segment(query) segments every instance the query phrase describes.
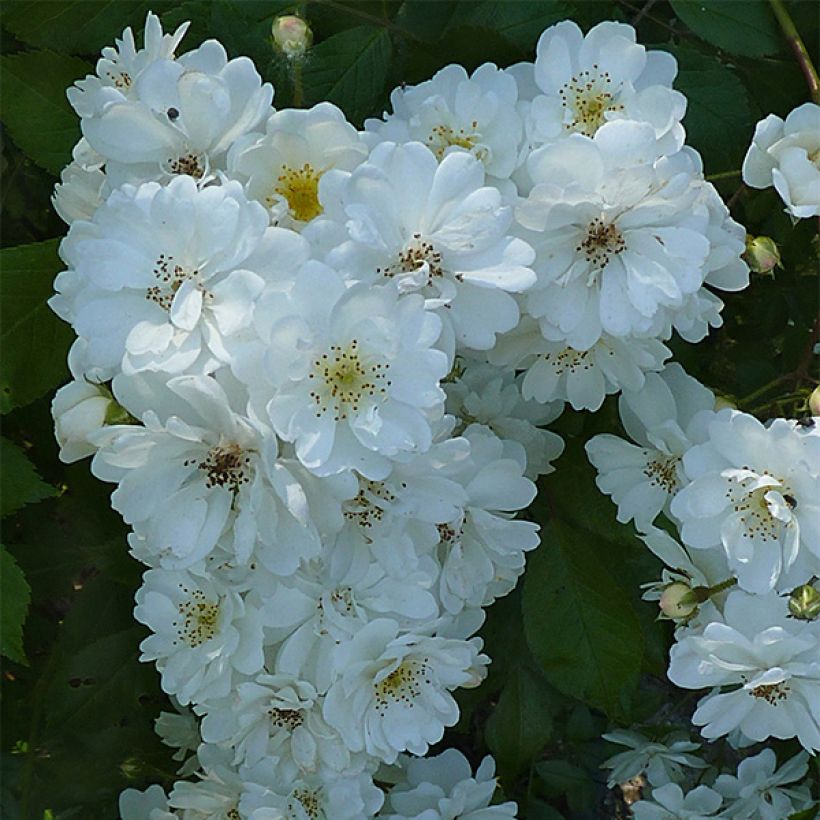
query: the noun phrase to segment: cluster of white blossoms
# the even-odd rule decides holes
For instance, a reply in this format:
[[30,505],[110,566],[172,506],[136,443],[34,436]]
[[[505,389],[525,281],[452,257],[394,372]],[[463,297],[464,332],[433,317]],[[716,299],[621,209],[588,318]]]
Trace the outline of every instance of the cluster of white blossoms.
[[772,113],[757,124],[752,142],[744,160],[742,171],[743,181],[752,188],[763,189],[773,186],[785,205],[785,210],[795,219],[820,216],[820,105],[806,102],[789,113],[785,120]]
[[[641,391],[624,391],[619,400],[620,417],[630,441],[606,433],[587,441],[587,454],[598,472],[597,486],[617,504],[619,522],[633,521],[647,547],[665,564],[660,580],[647,584],[644,599],[657,601],[662,615],[676,624],[668,674],[671,683],[688,690],[706,690],[691,718],[707,741],[725,737],[738,750],[762,741],[795,739],[812,755],[820,749],[820,524],[820,419],[809,416],[799,421],[778,418],[765,425],[752,416],[728,407],[717,409],[714,395],[673,363],[658,374],[649,374]],[[636,819],[707,817],[784,818],[813,804],[806,786],[787,786],[807,775],[805,752],[778,769],[773,749],[741,761],[736,777],[710,770],[688,794],[680,786],[692,778],[683,769],[700,771],[709,765],[696,755],[700,747],[685,736],[652,741],[633,732],[615,732],[605,738],[632,748],[610,759],[613,784],[642,774],[652,789],[651,798],[632,805]],[[680,542],[655,524],[661,514],[679,532]]]
[[[605,489],[619,503],[619,516],[648,530],[661,509],[680,519],[693,554],[669,565],[677,584],[717,584],[736,573],[741,589],[682,628],[670,673],[685,686],[735,687],[706,697],[696,716],[711,737],[740,726],[748,738],[798,736],[807,748],[818,748],[818,624],[785,620],[785,593],[820,562],[816,505],[818,436],[781,422],[754,430],[745,450],[733,444],[756,421],[737,414],[713,414],[713,397],[674,365],[663,369],[672,332],[693,343],[721,324],[719,290],[739,290],[748,284],[743,228],[734,222],[684,139],[685,98],[672,87],[677,68],[673,56],[638,45],[631,26],[604,22],[585,34],[566,21],[542,33],[535,62],[504,68],[447,66],[426,83],[393,91],[391,112],[357,130],[333,104],[274,111],[273,91],[246,57],[230,59],[214,39],[177,57],[186,26],[169,35],[149,12],[142,49],[129,30],[68,93],[84,134],[55,191],[54,205],[69,227],[51,306],[78,334],[68,360],[74,379],[53,400],[56,434],[66,462],[93,455],[92,473],[115,486],[111,503],[130,527],[130,554],[147,566],[134,615],[149,628],[140,659],[154,662],[181,714],[164,714],[157,727],[191,779],[121,796],[124,820],[224,820],[496,819],[516,816],[515,803],[494,804],[494,763],[487,758],[475,772],[456,750],[420,760],[459,718],[454,690],[480,684],[489,661],[477,636],[487,606],[513,589],[539,539],[537,524],[519,518],[564,445],[544,427],[566,407],[596,410],[607,395],[623,390],[622,413],[638,447],[611,438],[589,443]],[[738,633],[747,644],[742,664],[714,661]],[[743,699],[730,720],[715,715],[715,698]],[[736,616],[756,594],[767,615]],[[743,772],[725,793],[745,789]],[[777,622],[760,640],[755,628]]]

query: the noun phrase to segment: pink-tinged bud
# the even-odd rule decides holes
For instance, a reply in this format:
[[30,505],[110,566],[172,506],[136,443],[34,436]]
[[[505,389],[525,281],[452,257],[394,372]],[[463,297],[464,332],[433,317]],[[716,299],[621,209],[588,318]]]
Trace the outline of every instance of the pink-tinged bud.
[[689,618],[697,611],[698,603],[695,595],[690,587],[683,583],[675,582],[666,587],[661,594],[659,605],[663,615],[672,620],[684,620]]
[[772,272],[775,267],[782,267],[780,252],[775,242],[769,237],[764,236],[754,237],[747,234],[746,247],[743,257],[753,272],[763,274]]
[[814,389],[809,398],[808,403],[810,413],[813,417],[820,416],[820,385]]
[[295,60],[302,58],[310,47],[313,40],[312,32],[306,21],[296,15],[284,15],[274,19],[272,26],[273,41],[276,46],[288,59]]

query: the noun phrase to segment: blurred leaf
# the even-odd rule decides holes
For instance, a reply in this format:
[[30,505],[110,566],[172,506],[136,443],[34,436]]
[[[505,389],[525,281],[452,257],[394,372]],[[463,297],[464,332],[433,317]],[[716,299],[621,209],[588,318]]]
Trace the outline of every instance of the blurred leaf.
[[611,547],[604,541],[591,538],[589,533],[572,527],[562,521],[550,521],[542,530],[542,544],[530,559],[525,577],[523,605],[525,631],[530,648],[548,680],[561,691],[601,709],[614,718],[622,718],[627,714],[630,701],[639,681],[643,652],[643,638],[640,625],[626,592],[613,578],[602,562],[602,556],[610,554]]
[[753,132],[753,117],[747,92],[743,84],[733,70],[694,48],[683,46],[669,48],[679,61],[680,70],[675,86],[688,97],[687,112],[684,121],[688,142],[700,151],[704,158],[707,174],[739,169]]
[[491,29],[516,47],[533,52],[537,41],[544,29],[561,20],[571,17],[571,10],[567,3],[557,0],[476,0],[478,1],[459,4],[450,25],[451,28],[465,26]]
[[552,797],[564,796],[575,817],[589,808],[594,798],[594,788],[588,773],[583,769],[565,760],[547,760],[536,764],[536,770],[545,787],[547,794]]
[[404,0],[394,20],[395,24],[412,37],[425,42],[434,42],[440,40],[445,34],[452,19],[460,10],[461,6],[454,0],[442,0],[432,3],[427,0]]
[[531,758],[543,748],[550,739],[552,728],[552,708],[549,689],[541,678],[533,671],[525,667],[518,667],[512,672],[502,692],[497,705],[487,721],[485,735],[487,743],[495,758],[505,780],[510,781],[528,766]]
[[820,814],[820,802],[818,802],[809,808],[789,815],[788,820],[815,820]]
[[543,801],[532,798],[527,802],[527,812],[525,816],[530,820],[564,820],[564,815]]
[[23,643],[23,627],[27,615],[30,599],[30,588],[22,571],[4,546],[0,545],[0,654],[18,663],[27,664]]
[[680,19],[701,38],[712,44],[738,55],[756,57],[776,53],[784,44],[775,18],[768,3],[762,0],[671,0],[671,5]]
[[3,355],[0,365],[0,410],[6,412],[13,407],[27,404],[67,379],[68,373],[65,358],[73,336],[71,328],[54,314],[45,301],[53,294],[53,280],[63,266],[56,253],[58,240],[43,242],[0,250],[0,311],[3,321],[0,333]]
[[2,472],[0,476],[0,516],[4,517],[26,505],[53,496],[56,492],[54,488],[42,481],[34,467],[21,448],[4,438],[0,438],[0,464],[2,464]]
[[71,150],[80,137],[79,121],[66,98],[66,89],[90,72],[90,67],[84,60],[48,51],[37,51],[0,56],[0,95],[3,99],[2,121],[18,146],[35,162],[56,176],[71,159]]
[[3,180],[3,193],[0,209],[2,215],[3,231],[0,235],[0,243],[4,247],[27,244],[39,241],[42,236],[53,236],[64,231],[65,225],[53,209],[50,199],[54,185],[53,177],[27,157],[21,149],[10,139],[2,139],[2,158],[0,162],[0,174]]
[[312,105],[326,99],[342,108],[351,120],[358,123],[366,116],[378,113],[378,105],[385,92],[388,72],[393,50],[389,34],[385,29],[373,26],[358,26],[332,36],[312,48],[303,70],[305,105]]
[[48,692],[47,701],[47,724],[64,732],[80,734],[114,725],[128,725],[140,710],[140,698],[158,692],[157,676],[153,666],[138,663],[139,643],[146,636],[143,627],[132,626],[95,640],[92,633],[86,634],[84,646],[78,647],[71,644],[69,652],[64,648]]
[[[15,519],[18,528],[17,537],[26,546],[10,545],[30,581],[35,600],[73,597],[78,587],[97,571],[101,573],[122,594],[122,584],[134,590],[140,581],[141,565],[128,554],[126,537],[127,529],[116,512],[111,509],[109,500],[110,486],[99,481],[89,474],[87,462],[67,467],[64,484],[68,486],[60,497],[33,508],[23,510]],[[129,608],[132,604],[130,593],[125,601]]]
[[144,0],[49,0],[48,4],[40,0],[19,0],[4,5],[3,25],[21,41],[34,46],[71,54],[97,54],[104,46],[113,45],[114,37],[120,37],[125,26],[132,25],[141,33],[147,10],[152,9],[157,12],[163,3]]

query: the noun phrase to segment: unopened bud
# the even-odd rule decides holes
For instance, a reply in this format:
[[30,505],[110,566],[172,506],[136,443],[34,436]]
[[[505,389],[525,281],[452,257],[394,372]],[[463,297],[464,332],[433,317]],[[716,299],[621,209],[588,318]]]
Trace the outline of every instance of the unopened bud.
[[297,60],[303,57],[312,44],[313,37],[312,32],[306,21],[295,15],[284,15],[274,19],[272,26],[272,33],[275,46],[290,60]]
[[808,400],[809,411],[812,416],[820,416],[820,385],[813,390]]
[[663,615],[673,620],[684,620],[689,618],[697,611],[698,603],[695,593],[688,585],[680,582],[675,582],[666,587],[661,594],[659,605]]
[[776,244],[770,237],[762,236],[754,237],[747,234],[746,241],[746,248],[743,257],[753,272],[763,274],[772,272],[775,267],[782,267],[780,253]]
[[813,620],[820,616],[820,592],[811,584],[804,584],[794,589],[791,594],[788,604],[789,610],[792,617],[803,620]]

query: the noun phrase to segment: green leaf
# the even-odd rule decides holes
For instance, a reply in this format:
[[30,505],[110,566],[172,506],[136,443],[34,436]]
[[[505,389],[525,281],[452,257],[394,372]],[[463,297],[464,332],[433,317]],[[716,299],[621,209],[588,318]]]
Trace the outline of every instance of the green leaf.
[[385,29],[373,26],[360,26],[340,32],[321,42],[312,49],[303,70],[303,85],[306,105],[312,105],[324,100],[329,100],[342,108],[351,120],[359,123],[365,116],[377,114],[386,88],[388,71],[392,57],[393,49],[389,34]]
[[549,682],[566,694],[580,699],[606,712],[611,718],[623,718],[628,712],[630,700],[639,682],[644,642],[640,624],[625,590],[614,580],[603,559],[612,554],[612,545],[562,521],[554,520],[542,528],[542,545],[529,559],[524,585],[523,607],[525,631],[530,648]]
[[142,31],[146,13],[152,7],[156,12],[160,3],[143,0],[49,0],[48,4],[39,0],[18,0],[4,7],[3,25],[18,39],[26,44],[72,54],[95,54],[118,38],[126,26],[132,25],[138,32]]
[[789,815],[788,820],[815,820],[820,814],[820,803],[816,803],[807,809]]
[[704,40],[734,54],[755,57],[776,53],[783,44],[776,20],[768,3],[762,0],[671,0],[672,7],[680,19],[694,32]]
[[66,99],[66,89],[76,81],[89,73],[90,67],[86,62],[77,58],[43,50],[0,56],[0,95],[3,99],[2,121],[17,145],[36,163],[56,176],[71,159],[71,150],[80,137],[79,120]]
[[573,812],[573,816],[577,816],[589,809],[594,797],[594,785],[589,775],[584,769],[565,760],[548,760],[537,763],[536,770],[545,787],[546,792],[550,797],[565,796],[569,807]]
[[56,316],[45,302],[53,293],[53,279],[62,266],[56,252],[58,240],[49,241],[0,250],[0,312],[3,320],[0,334],[3,356],[0,362],[0,411],[5,412],[14,407],[27,404],[67,379],[66,353],[73,339],[71,328]]
[[452,20],[460,8],[458,4],[452,0],[441,0],[435,3],[431,3],[427,0],[404,0],[393,22],[410,36],[424,42],[435,42],[439,40],[445,35]]
[[59,727],[61,732],[83,734],[93,729],[100,729],[113,725],[125,725],[134,714],[140,711],[140,697],[154,694],[158,687],[157,676],[153,666],[138,663],[139,643],[146,636],[143,627],[133,626],[95,640],[89,635],[85,647],[71,653],[64,653],[47,694],[47,724],[52,727]]
[[518,667],[510,674],[497,705],[487,721],[485,735],[488,746],[493,753],[504,778],[508,783],[529,764],[531,758],[541,750],[550,739],[552,728],[552,706],[549,689],[543,679],[535,672],[525,667]]
[[675,86],[688,97],[687,113],[683,122],[687,132],[687,141],[702,153],[707,174],[738,169],[751,138],[754,120],[746,88],[733,70],[710,57],[690,47],[668,47],[679,61],[680,70]]
[[27,665],[27,660],[24,654],[22,629],[26,619],[30,600],[30,588],[22,571],[4,546],[0,545],[0,653],[13,661]]
[[0,438],[0,462],[2,469],[0,476],[0,516],[5,517],[27,504],[39,501],[55,495],[55,489],[42,481],[23,450],[5,438]]
[[477,2],[460,3],[449,27],[465,26],[491,29],[507,41],[521,49],[534,51],[535,45],[543,30],[552,24],[571,16],[571,8],[561,0],[481,0]]

